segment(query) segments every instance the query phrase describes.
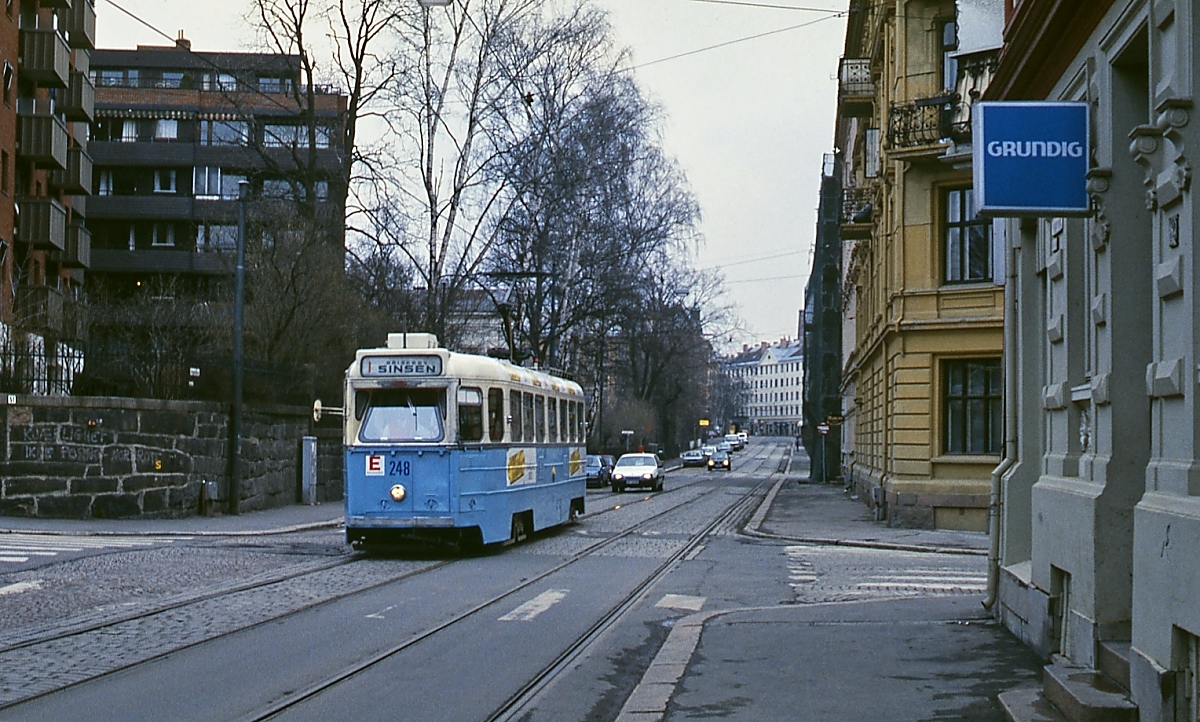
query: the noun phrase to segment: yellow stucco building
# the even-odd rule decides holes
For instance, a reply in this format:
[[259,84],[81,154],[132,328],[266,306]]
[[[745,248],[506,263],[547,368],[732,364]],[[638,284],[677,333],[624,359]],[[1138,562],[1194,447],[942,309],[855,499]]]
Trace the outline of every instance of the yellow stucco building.
[[1001,41],[1002,20],[998,4],[957,0],[852,0],[841,68],[836,136],[842,185],[843,303],[843,476],[859,495],[893,526],[986,530],[991,472],[1000,460],[1003,438],[1002,338],[1004,258],[994,250],[993,223],[976,218],[972,191],[970,107],[993,74]]

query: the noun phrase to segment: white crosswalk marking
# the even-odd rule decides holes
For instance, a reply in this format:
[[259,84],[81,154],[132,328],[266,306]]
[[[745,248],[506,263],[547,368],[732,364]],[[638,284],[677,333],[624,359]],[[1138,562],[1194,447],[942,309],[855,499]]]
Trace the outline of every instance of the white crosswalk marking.
[[190,537],[163,537],[145,536],[131,537],[109,536],[78,536],[31,534],[26,533],[0,534],[0,564],[19,564],[28,562],[33,557],[51,557],[66,553],[75,553],[91,550],[142,548],[182,540],[190,539]]
[[860,548],[855,549],[812,546],[786,546],[788,584],[799,597],[813,599],[845,599],[887,596],[905,596],[973,594],[986,592],[986,568],[978,557],[947,556],[930,565],[930,555],[888,550]]

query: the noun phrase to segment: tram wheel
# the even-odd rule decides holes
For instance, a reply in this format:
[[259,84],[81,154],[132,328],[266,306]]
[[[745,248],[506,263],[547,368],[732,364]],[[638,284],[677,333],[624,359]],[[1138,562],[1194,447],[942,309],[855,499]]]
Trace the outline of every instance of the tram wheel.
[[527,539],[529,530],[526,524],[525,513],[523,512],[512,515],[512,525],[510,539],[510,543],[517,543]]

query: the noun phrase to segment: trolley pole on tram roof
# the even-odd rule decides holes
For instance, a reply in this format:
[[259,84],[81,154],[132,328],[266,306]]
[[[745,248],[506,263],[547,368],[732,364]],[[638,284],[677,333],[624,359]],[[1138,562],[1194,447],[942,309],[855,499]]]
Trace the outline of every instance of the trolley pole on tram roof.
[[238,230],[236,256],[234,316],[232,347],[232,388],[233,394],[230,427],[230,474],[228,512],[233,515],[240,514],[241,470],[241,441],[243,406],[243,375],[244,369],[243,346],[245,254],[246,236],[246,205],[249,194],[249,182],[243,179],[238,186]]

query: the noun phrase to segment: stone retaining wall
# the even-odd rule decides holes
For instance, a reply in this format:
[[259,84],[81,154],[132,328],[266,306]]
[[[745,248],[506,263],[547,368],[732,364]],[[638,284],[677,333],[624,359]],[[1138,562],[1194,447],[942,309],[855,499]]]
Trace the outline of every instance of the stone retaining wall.
[[[229,411],[225,404],[118,398],[82,397],[3,396],[0,404],[0,515],[75,518],[179,517],[199,513],[203,482],[216,482],[218,493],[217,510],[224,510],[229,487]],[[242,475],[239,509],[247,511],[290,505],[298,500],[301,436],[313,434],[309,408],[287,406],[249,406],[244,409],[241,447]],[[317,501],[334,501],[342,499],[342,463],[340,431],[318,430],[318,474]]]

